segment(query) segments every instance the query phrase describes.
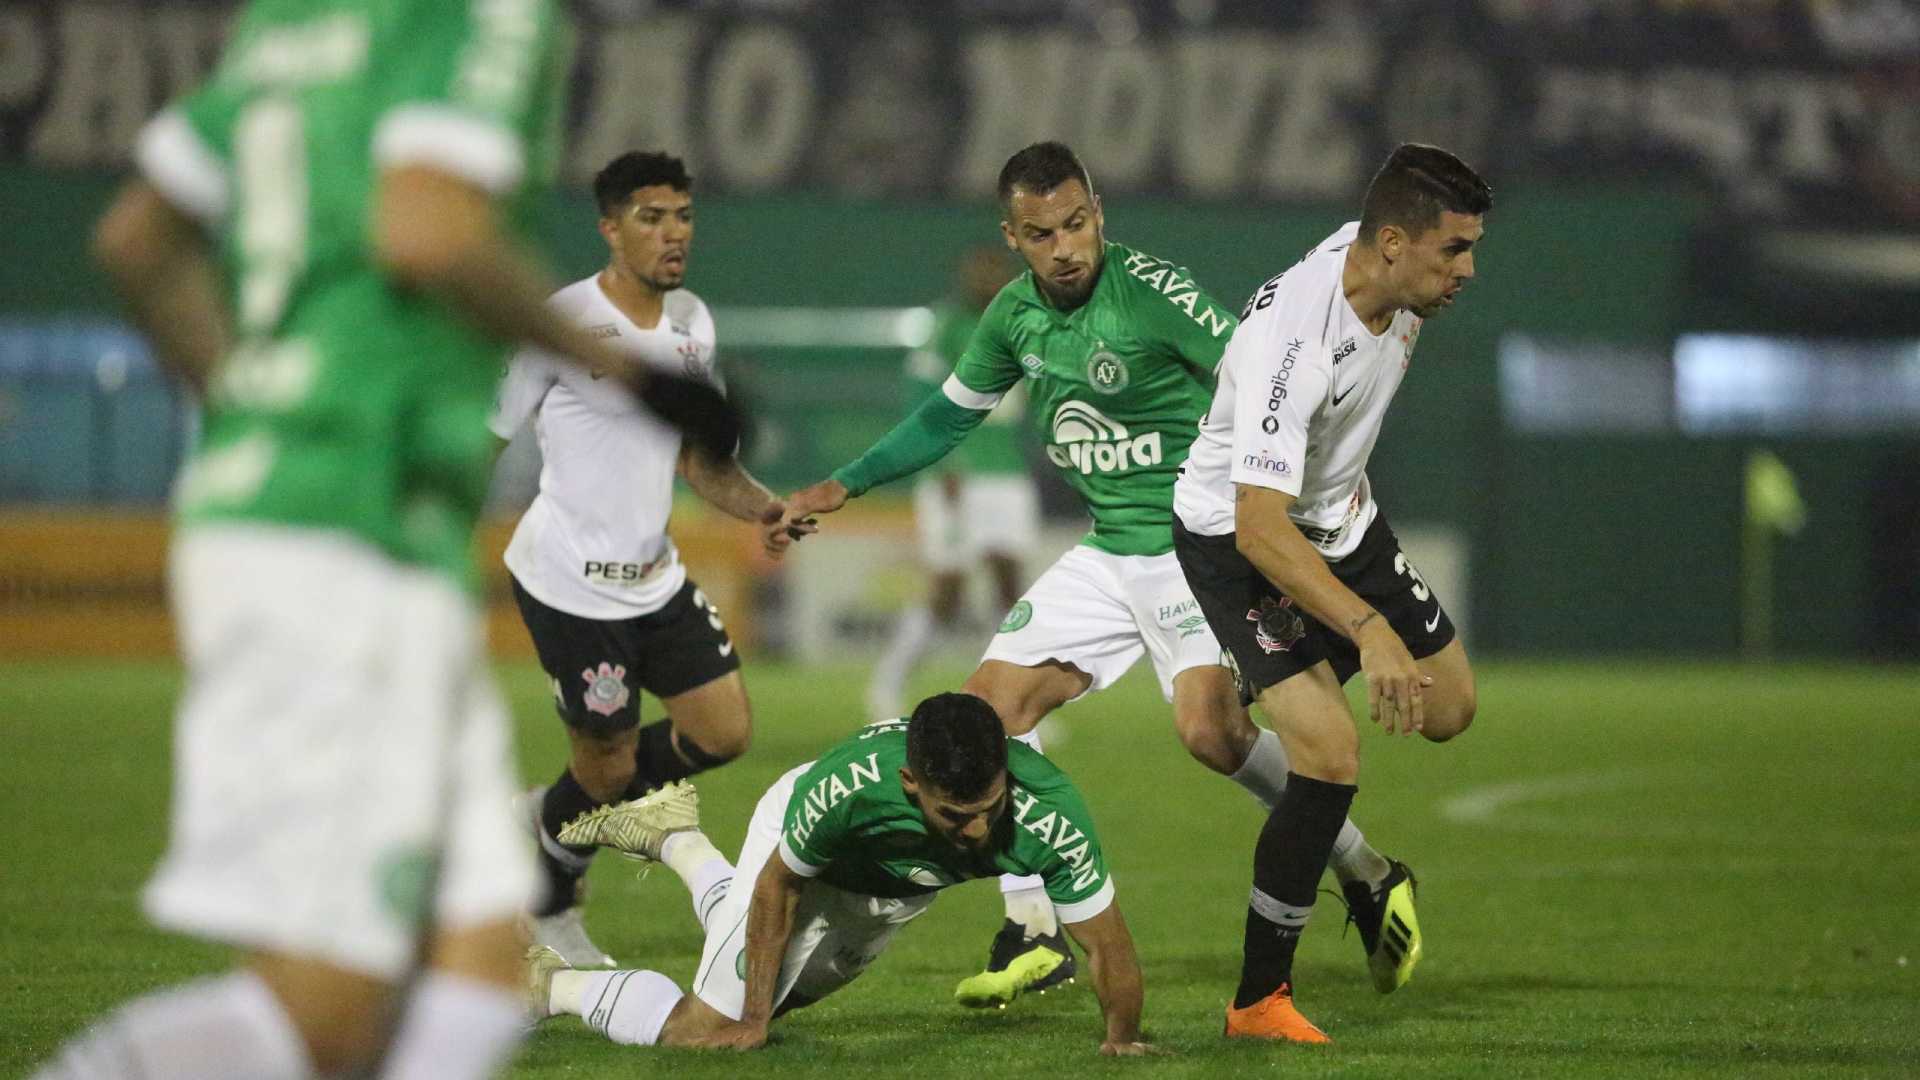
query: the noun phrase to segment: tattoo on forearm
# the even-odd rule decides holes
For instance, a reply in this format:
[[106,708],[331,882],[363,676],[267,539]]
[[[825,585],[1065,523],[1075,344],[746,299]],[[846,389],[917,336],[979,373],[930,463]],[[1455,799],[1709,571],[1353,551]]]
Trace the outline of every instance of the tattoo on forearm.
[[1350,621],[1348,628],[1350,635],[1355,634],[1372,620],[1379,617],[1379,611],[1370,611],[1365,615]]

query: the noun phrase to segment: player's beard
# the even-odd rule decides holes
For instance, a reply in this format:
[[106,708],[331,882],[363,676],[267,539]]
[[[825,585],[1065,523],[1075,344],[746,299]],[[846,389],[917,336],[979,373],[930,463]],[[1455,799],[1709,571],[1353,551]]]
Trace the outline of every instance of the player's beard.
[[1103,269],[1103,259],[1096,259],[1082,276],[1078,283],[1070,287],[1060,285],[1050,277],[1036,273],[1034,280],[1051,305],[1060,310],[1071,310],[1085,303],[1094,291]]

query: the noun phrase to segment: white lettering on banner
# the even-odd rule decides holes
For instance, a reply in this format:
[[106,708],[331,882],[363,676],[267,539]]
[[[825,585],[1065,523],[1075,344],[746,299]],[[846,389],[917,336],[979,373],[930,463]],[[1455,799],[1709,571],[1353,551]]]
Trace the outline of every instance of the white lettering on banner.
[[962,46],[968,90],[964,134],[960,152],[955,155],[950,187],[957,191],[990,192],[1011,147],[1020,147],[1042,138],[1059,137],[1062,103],[1075,97],[1070,88],[1079,80],[1085,51],[1072,36],[1059,32],[1019,34],[991,31],[970,36]]
[[1153,54],[1139,47],[1096,51],[1087,77],[1085,106],[1078,110],[1083,126],[1077,142],[1085,160],[1097,162],[1102,181],[1125,187],[1139,186],[1151,181],[1161,145],[1160,134],[1165,113],[1166,83]]
[[1363,129],[1344,113],[1350,105],[1365,100],[1372,86],[1378,50],[1366,38],[1306,36],[1292,41],[1278,109],[1266,155],[1257,180],[1260,191],[1275,196],[1319,195],[1346,197],[1361,184],[1371,163],[1363,159]]
[[639,25],[604,28],[592,35],[592,90],[577,106],[584,118],[568,159],[568,174],[578,182],[587,182],[615,156],[635,147],[662,147],[684,159],[692,173],[700,174],[703,148],[691,137],[689,89],[694,83],[693,61],[699,22],[686,16],[657,15]]
[[35,159],[48,164],[68,166],[113,164],[127,159],[140,127],[154,110],[149,98],[150,70],[140,38],[141,12],[84,3],[64,7],[60,15],[59,60],[48,107],[34,131],[29,148]]
[[710,150],[720,170],[737,188],[768,188],[789,179],[801,161],[815,127],[817,84],[809,52],[791,31],[776,25],[758,25],[738,31],[722,40],[707,79],[707,131]]
[[50,43],[39,22],[31,11],[23,8],[0,8],[0,107],[16,107],[31,101],[37,95],[51,63]]

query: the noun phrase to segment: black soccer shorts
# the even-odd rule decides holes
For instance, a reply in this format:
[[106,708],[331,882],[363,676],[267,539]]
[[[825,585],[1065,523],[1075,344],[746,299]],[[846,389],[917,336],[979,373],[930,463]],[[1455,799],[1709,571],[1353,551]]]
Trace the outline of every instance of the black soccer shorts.
[[569,726],[590,734],[609,735],[633,728],[640,720],[638,692],[643,690],[663,699],[695,689],[740,668],[740,659],[715,607],[690,579],[659,611],[622,620],[587,619],[542,604],[513,579],[512,589],[542,666],[553,682],[558,713]]
[[[1329,662],[1337,679],[1343,684],[1359,670],[1359,654],[1352,642],[1299,608],[1238,552],[1234,534],[1204,536],[1188,532],[1176,517],[1174,524],[1175,553],[1189,586],[1233,666],[1244,704],[1253,701],[1261,691],[1324,660]],[[1417,660],[1435,654],[1456,638],[1456,630],[1438,600],[1407,559],[1383,514],[1377,514],[1353,554],[1328,564],[1337,579],[1380,612]]]

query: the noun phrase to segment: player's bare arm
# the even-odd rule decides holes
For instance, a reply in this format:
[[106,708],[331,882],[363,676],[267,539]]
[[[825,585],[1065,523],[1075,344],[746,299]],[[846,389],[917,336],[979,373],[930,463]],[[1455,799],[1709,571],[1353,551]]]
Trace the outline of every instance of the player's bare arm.
[[771,1019],[776,986],[793,929],[794,916],[804,879],[792,871],[780,857],[770,858],[756,880],[747,918],[745,965],[745,994],[742,1015],[737,1024],[727,1026],[701,1040],[696,1045],[750,1050],[764,1045]]
[[198,223],[168,202],[145,180],[128,181],[97,228],[92,242],[95,259],[109,274],[138,328],[156,345],[161,363],[171,375],[203,395],[214,367],[226,352],[231,335],[231,318],[225,298],[224,281],[205,232]]
[[761,529],[763,542],[768,553],[777,559],[794,538],[782,527],[786,513],[786,504],[747,471],[735,455],[718,461],[690,445],[682,448],[679,460],[679,473],[693,490],[707,503],[736,519],[757,524]]
[[1140,1022],[1143,1004],[1143,980],[1132,939],[1116,900],[1095,916],[1077,923],[1066,924],[1066,928],[1085,953],[1094,990],[1101,1006],[1106,1026],[1100,1052],[1105,1055],[1136,1056],[1160,1051],[1141,1039]]
[[534,258],[504,232],[492,197],[469,181],[430,167],[404,166],[384,171],[374,194],[372,243],[379,263],[401,283],[441,296],[489,334],[501,340],[531,343],[590,370],[620,373],[644,403],[718,457],[731,453],[738,439],[739,415],[714,388],[690,380],[652,373],[643,365],[627,365],[618,355],[548,308],[553,285]]
[[1277,588],[1319,621],[1348,637],[1358,647],[1362,671],[1368,683],[1370,716],[1390,733],[1419,731],[1424,723],[1422,689],[1431,683],[1383,616],[1338,580],[1317,551],[1287,515],[1296,497],[1283,491],[1245,484],[1236,486],[1236,547]]

